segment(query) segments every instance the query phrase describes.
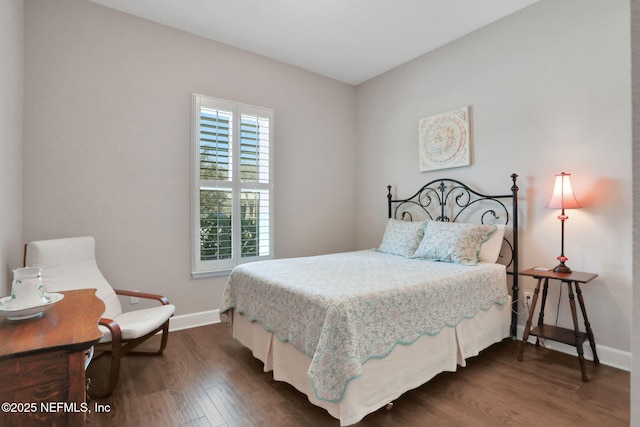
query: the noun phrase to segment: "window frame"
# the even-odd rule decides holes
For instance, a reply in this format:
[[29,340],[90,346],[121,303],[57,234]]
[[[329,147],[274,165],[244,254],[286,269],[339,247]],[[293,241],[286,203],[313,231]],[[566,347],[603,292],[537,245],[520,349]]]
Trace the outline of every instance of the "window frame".
[[[192,98],[192,134],[191,138],[192,154],[192,178],[191,182],[192,192],[192,278],[215,276],[228,274],[235,266],[244,263],[270,259],[274,258],[274,205],[274,110],[220,99],[193,93]],[[230,259],[214,260],[201,260],[201,243],[200,192],[203,187],[211,189],[211,185],[202,184],[216,182],[216,188],[227,189],[232,192],[232,255]],[[231,112],[233,118],[231,127],[232,139],[230,144],[232,177],[228,182],[202,180],[200,174],[200,156],[201,142],[200,138],[201,112],[203,107]],[[240,167],[241,156],[232,153],[240,153],[240,148],[242,141],[240,128],[242,115],[253,116],[268,119],[269,123],[268,140],[268,182],[243,182],[241,178]],[[245,257],[241,256],[241,193],[248,191],[267,192],[268,196],[268,255]]]

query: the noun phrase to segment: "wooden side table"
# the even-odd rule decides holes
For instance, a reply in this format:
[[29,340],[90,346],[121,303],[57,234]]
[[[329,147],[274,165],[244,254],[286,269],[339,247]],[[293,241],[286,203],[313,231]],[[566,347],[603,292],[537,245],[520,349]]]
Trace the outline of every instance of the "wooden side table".
[[62,292],[65,297],[52,306],[40,318],[16,321],[5,319],[0,320],[0,401],[3,405],[3,411],[0,415],[0,424],[4,426],[85,426],[88,409],[86,401],[86,384],[85,371],[86,353],[103,336],[98,327],[98,321],[105,308],[104,303],[96,297],[94,288]]
[[[537,336],[536,346],[539,346],[539,338],[544,338],[574,346],[577,350],[583,381],[589,381],[586,369],[583,348],[583,343],[588,339],[592,350],[595,364],[599,364],[594,337],[588,318],[584,301],[580,287],[580,283],[587,283],[597,277],[597,274],[581,272],[560,273],[532,268],[519,273],[520,275],[534,277],[537,281],[533,297],[518,354],[518,361],[522,360],[524,351],[529,335]],[[574,328],[570,329],[544,324],[544,313],[548,289],[549,279],[556,280],[567,284],[568,294]],[[537,326],[532,329],[532,320],[542,281],[544,281],[541,304]],[[579,331],[574,292],[574,288],[577,295],[585,326],[586,332]]]

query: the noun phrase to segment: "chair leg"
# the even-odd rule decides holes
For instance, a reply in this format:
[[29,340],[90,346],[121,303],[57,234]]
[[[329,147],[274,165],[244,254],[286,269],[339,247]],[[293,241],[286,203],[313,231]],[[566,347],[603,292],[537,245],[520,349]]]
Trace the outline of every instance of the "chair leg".
[[[138,339],[127,342],[121,341],[126,345],[122,346],[119,339],[117,345],[113,342],[111,346],[111,350],[105,350],[105,353],[110,353],[110,365],[106,390],[101,393],[88,392],[91,397],[106,397],[110,395],[117,385],[119,375],[121,359],[124,355],[162,355],[168,341],[169,327],[169,320],[167,320],[160,328]],[[137,352],[132,350],[160,330],[162,331],[161,341],[159,350],[154,352],[139,351]]]
[[167,345],[169,329],[169,320],[167,320],[165,324],[163,326],[162,332],[161,345],[158,354],[162,354]]
[[121,348],[113,349],[110,352],[110,363],[106,389],[102,392],[93,392],[89,389],[88,394],[92,397],[108,397],[112,393],[116,386],[118,381],[119,375],[122,352]]
[[[138,356],[141,355],[162,355],[165,348],[166,348],[168,340],[169,328],[169,320],[167,320],[161,327],[153,331],[149,334],[136,340],[128,342],[124,349],[125,354]],[[139,345],[144,342],[150,337],[156,334],[161,331],[161,339],[160,348],[156,351],[133,351],[133,349]]]

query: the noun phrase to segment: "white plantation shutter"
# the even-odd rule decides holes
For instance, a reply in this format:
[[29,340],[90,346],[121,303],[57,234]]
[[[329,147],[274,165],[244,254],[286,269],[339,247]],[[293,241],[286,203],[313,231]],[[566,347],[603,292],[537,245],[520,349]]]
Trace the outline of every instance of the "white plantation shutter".
[[270,252],[269,244],[270,240],[269,212],[270,200],[270,157],[269,153],[271,134],[270,119],[256,115],[243,114],[240,121],[241,137],[240,147],[241,199],[241,217],[245,219],[241,224],[241,239],[242,249],[239,253],[243,259],[253,256],[269,256]]
[[228,180],[232,178],[231,174],[232,170],[231,163],[231,148],[230,144],[233,136],[232,131],[232,113],[228,111],[224,111],[202,107],[200,113],[200,148],[200,179],[214,178],[221,180]]
[[193,276],[208,272],[225,271],[242,262],[271,258],[273,251],[272,155],[273,135],[273,111],[239,104],[198,95],[193,95],[194,139],[194,167]]

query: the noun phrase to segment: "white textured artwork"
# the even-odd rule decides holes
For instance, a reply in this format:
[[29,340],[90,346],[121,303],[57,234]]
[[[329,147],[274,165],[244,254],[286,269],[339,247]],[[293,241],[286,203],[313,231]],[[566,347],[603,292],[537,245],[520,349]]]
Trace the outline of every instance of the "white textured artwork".
[[469,120],[469,105],[459,109],[425,118],[419,121],[419,158],[421,171],[427,171],[464,166],[470,165],[470,143]]

